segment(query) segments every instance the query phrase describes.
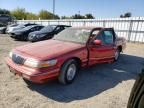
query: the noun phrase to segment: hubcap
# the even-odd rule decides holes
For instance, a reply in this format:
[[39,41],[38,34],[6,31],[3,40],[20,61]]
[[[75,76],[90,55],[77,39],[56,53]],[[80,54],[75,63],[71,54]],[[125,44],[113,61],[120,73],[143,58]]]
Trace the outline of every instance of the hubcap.
[[73,79],[75,76],[76,72],[76,68],[75,64],[71,64],[68,69],[67,72],[67,78],[69,81],[73,80]]

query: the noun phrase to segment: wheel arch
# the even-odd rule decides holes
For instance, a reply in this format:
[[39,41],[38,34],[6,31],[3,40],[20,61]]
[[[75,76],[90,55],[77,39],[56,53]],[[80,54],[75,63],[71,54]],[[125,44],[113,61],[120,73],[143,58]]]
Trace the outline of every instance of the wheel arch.
[[120,45],[116,48],[118,48],[121,53],[122,51],[122,46]]
[[68,61],[73,59],[74,60],[78,63],[78,68],[82,68],[81,67],[82,62],[80,58],[76,57],[73,57],[66,59],[61,66],[61,67]]

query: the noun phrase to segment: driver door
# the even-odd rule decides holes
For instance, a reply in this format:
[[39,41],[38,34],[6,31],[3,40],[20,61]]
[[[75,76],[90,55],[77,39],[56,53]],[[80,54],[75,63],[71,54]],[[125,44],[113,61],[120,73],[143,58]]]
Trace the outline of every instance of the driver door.
[[102,43],[98,45],[94,44],[91,44],[89,50],[90,52],[89,57],[89,61],[90,65],[98,63],[107,62],[108,60],[112,60],[113,59],[115,50],[114,51],[115,46],[114,44],[115,38],[114,34],[112,30],[107,29],[102,31],[101,32],[93,38],[95,39],[93,40],[100,40],[101,42]]

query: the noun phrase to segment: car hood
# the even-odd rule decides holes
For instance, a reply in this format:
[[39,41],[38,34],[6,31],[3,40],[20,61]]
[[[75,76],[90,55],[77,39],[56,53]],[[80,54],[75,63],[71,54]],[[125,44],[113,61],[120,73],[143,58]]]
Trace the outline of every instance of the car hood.
[[47,41],[36,42],[38,43],[33,43],[22,46],[16,48],[15,51],[24,55],[24,56],[28,56],[33,58],[35,59],[42,60],[46,60],[58,57],[59,56],[70,52],[81,48],[85,47],[85,45],[81,44],[74,43],[61,41],[57,40],[45,40]]
[[22,29],[23,28],[25,27],[20,26],[22,27],[17,26],[15,27],[9,27],[8,26],[7,31],[11,32]]
[[12,33],[22,33],[28,31],[26,30],[16,30],[12,31]]
[[6,28],[7,27],[0,27],[0,30],[2,30]]
[[20,29],[25,27],[23,26],[17,26],[13,27],[8,27],[8,29]]

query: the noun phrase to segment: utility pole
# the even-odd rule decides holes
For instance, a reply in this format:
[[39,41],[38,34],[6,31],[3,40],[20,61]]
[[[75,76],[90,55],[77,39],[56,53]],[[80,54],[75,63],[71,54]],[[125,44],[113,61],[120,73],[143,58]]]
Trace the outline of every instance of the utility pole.
[[80,15],[80,11],[78,11],[78,15]]
[[53,19],[55,19],[55,0],[53,0]]

